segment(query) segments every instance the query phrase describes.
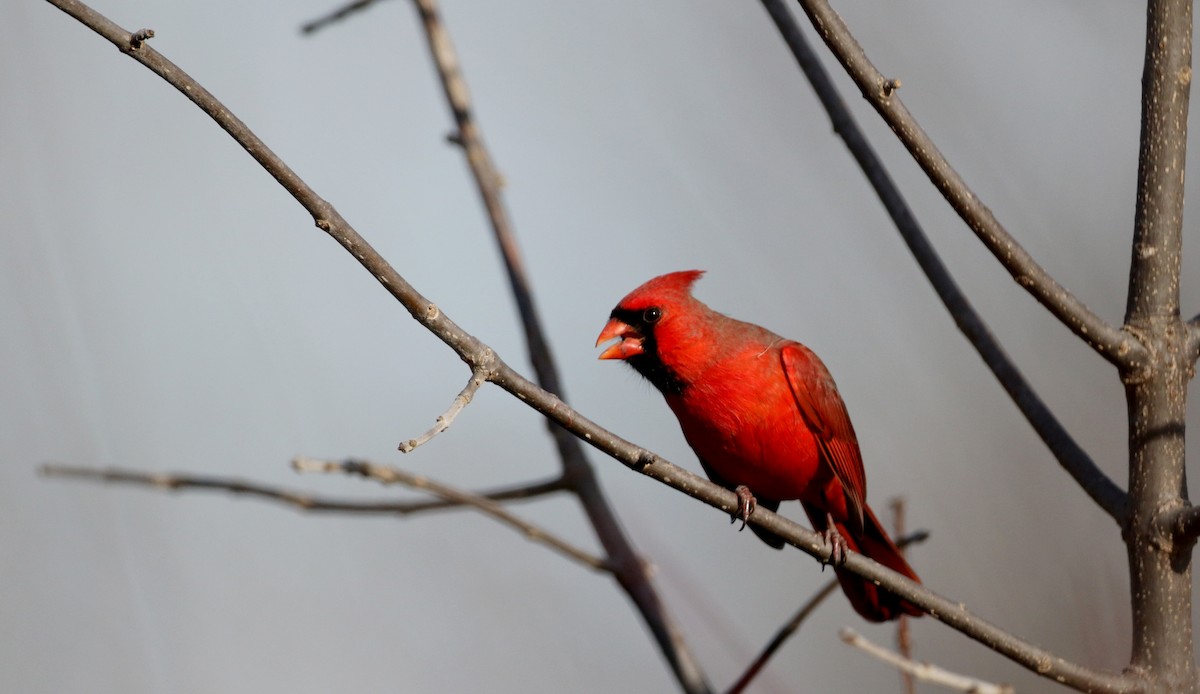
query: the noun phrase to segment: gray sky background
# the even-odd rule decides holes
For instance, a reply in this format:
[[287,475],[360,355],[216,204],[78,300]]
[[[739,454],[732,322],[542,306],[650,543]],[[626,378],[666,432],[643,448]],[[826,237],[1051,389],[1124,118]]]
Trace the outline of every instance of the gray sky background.
[[[291,456],[363,456],[472,488],[550,477],[558,469],[541,419],[510,396],[487,387],[447,433],[408,457],[395,444],[428,428],[468,378],[461,361],[415,323],[229,138],[172,88],[46,3],[23,0],[0,5],[0,202],[8,230],[0,236],[0,669],[8,692],[671,691],[675,685],[639,620],[615,585],[468,511],[405,519],[307,515],[258,501],[38,479],[41,461],[223,474],[365,499],[408,495],[358,480],[294,477]],[[709,269],[696,294],[715,308],[808,343],[833,370],[861,437],[875,509],[905,495],[911,524],[933,533],[911,560],[929,586],[1015,633],[1085,664],[1120,669],[1129,654],[1128,578],[1117,530],[1058,467],[954,328],[831,128],[758,3],[723,0],[444,2],[488,144],[507,180],[506,193],[571,402],[592,419],[678,463],[698,468],[661,398],[624,366],[596,361],[592,343],[614,302],[648,277],[674,269]],[[505,281],[460,153],[443,141],[451,125],[410,4],[392,1],[307,39],[297,27],[335,6],[327,1],[169,3],[109,0],[95,7],[128,29],[155,28],[153,45],[212,90],[445,312],[519,368],[528,370]],[[1111,322],[1123,316],[1136,166],[1144,11],[1132,2],[917,2],[837,2],[875,64],[903,81],[903,100],[1000,220],[1065,285]],[[830,576],[800,552],[772,552],[714,511],[593,454],[602,481],[716,687],[729,684],[786,617]],[[953,214],[839,72],[839,82],[951,269],[1027,375],[1098,464],[1125,484],[1125,401],[1117,376],[1014,284]],[[776,659],[755,691],[899,691],[896,673],[836,639],[844,624],[889,644],[894,630],[863,623],[839,595],[822,608]],[[913,625],[918,658],[1035,692],[1054,687],[932,620]],[[514,508],[590,549],[596,545],[577,507],[565,496]],[[1183,282],[1185,311],[1200,311],[1190,222]]]

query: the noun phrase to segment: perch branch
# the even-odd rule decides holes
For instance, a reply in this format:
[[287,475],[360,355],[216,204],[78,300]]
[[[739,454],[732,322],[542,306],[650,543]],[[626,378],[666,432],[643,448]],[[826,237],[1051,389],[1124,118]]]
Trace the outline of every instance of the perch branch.
[[[201,85],[148,45],[137,51],[128,50],[130,34],[77,0],[46,0],[103,37],[173,85],[224,129],[314,217],[316,225],[344,247],[418,322],[455,351],[473,369],[483,369],[489,380],[602,452],[630,468],[731,515],[738,509],[738,496],[606,430],[569,407],[561,399],[520,375],[484,344],[457,325],[412,286],[329,204],[312,190],[250,130]],[[1044,677],[1097,692],[1133,692],[1141,681],[1128,674],[1099,671],[1072,663],[1020,639],[975,616],[964,607],[857,553],[851,553],[844,562],[846,570],[868,579],[927,611],[930,615]],[[822,536],[760,506],[751,516],[750,522],[775,533],[792,545],[822,561],[829,561],[829,548]],[[609,553],[617,579],[622,581],[623,558]],[[636,571],[646,572],[646,566],[635,556],[623,560],[637,562]]]
[[474,369],[468,383],[454,399],[447,411],[438,417],[434,426],[422,435],[399,444],[398,450],[404,453],[409,453],[444,431],[450,426],[458,415],[471,401],[476,393],[485,381],[486,375]]
[[888,212],[905,243],[960,330],[1059,463],[1095,502],[1120,524],[1125,517],[1126,493],[1111,480],[1076,442],[1014,364],[982,318],[975,310],[944,264],[888,172],[865,136],[783,0],[761,0],[830,117],[835,131],[842,138]]
[[1123,370],[1134,369],[1147,358],[1148,349],[1130,334],[1104,321],[1046,272],[1000,223],[949,163],[897,96],[893,81],[881,74],[871,62],[842,19],[825,0],[798,0],[820,36],[856,84],[864,97],[882,117],[946,200],[1015,280],[1065,325],[1106,359]]
[[[803,604],[787,623],[782,626],[770,641],[734,684],[727,690],[726,694],[740,694],[761,671],[769,660],[800,627],[803,623],[838,587],[838,579],[832,578]],[[897,546],[903,548],[909,545],[925,541],[929,535],[927,531],[919,531],[897,539]]]
[[998,685],[951,672],[930,663],[919,663],[891,651],[870,641],[850,628],[844,628],[839,633],[840,638],[846,643],[860,649],[922,681],[936,684],[952,689],[971,694],[1015,694],[1015,689],[1009,685]]

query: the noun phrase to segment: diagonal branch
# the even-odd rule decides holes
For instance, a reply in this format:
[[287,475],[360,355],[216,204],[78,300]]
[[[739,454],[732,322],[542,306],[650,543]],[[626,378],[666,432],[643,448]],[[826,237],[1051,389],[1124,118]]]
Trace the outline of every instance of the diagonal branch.
[[[196,81],[148,45],[135,50],[130,47],[131,34],[77,0],[48,0],[170,83],[218,123],[314,217],[316,225],[351,253],[418,322],[454,350],[471,369],[481,368],[490,381],[622,464],[731,515],[738,509],[737,495],[600,427],[512,369],[486,345],[462,329],[406,281],[389,263],[355,231],[328,202],[324,201],[235,116]],[[1048,651],[1024,641],[971,614],[964,606],[941,596],[860,554],[852,553],[845,559],[844,569],[873,581],[927,611],[930,615],[1040,675],[1071,686],[1098,692],[1132,692],[1142,683],[1133,674],[1098,671],[1065,660]],[[778,535],[792,545],[824,562],[829,560],[830,549],[821,535],[759,506],[749,521]],[[621,558],[610,554],[618,580],[628,567],[620,565]],[[647,567],[633,556],[638,571],[647,572]]]
[[932,664],[915,662],[909,658],[892,652],[870,641],[850,628],[845,628],[838,634],[844,642],[858,648],[879,659],[898,668],[901,672],[921,680],[971,694],[1015,694],[1015,689],[1010,685],[999,685],[951,672]]
[[[756,658],[751,663],[735,683],[731,685],[725,694],[741,694],[767,663],[789,638],[801,627],[803,623],[838,587],[838,578],[831,579],[807,600],[797,611],[788,622],[781,627]],[[904,548],[912,544],[925,541],[929,535],[927,531],[918,531],[910,535],[899,537],[896,541],[897,547]]]
[[[455,120],[457,132],[452,141],[462,147],[487,214],[504,263],[539,387],[565,398],[565,394],[554,358],[539,317],[529,279],[501,192],[501,178],[485,145],[472,108],[470,93],[448,32],[442,20],[436,0],[414,0],[449,108]],[[555,443],[562,465],[564,478],[569,480],[614,568],[616,578],[638,609],[684,690],[690,692],[708,692],[711,688],[706,677],[684,640],[682,631],[668,611],[603,492],[577,438],[547,419],[548,430]]]
[[870,61],[839,15],[831,8],[827,0],[798,0],[801,6],[826,44],[859,88],[864,97],[882,117],[946,200],[1016,281],[1065,325],[1106,359],[1123,370],[1131,370],[1147,359],[1148,349],[1130,334],[1108,323],[1090,310],[1074,295],[1058,284],[1006,230],[954,169],[895,94],[898,83],[883,76]]
[[[467,491],[394,468],[385,468],[367,463],[347,461],[343,471],[372,477],[389,484],[400,484],[429,493],[440,498],[443,505],[439,507],[426,503],[409,503],[390,501],[335,500],[312,496],[305,492],[280,488],[249,481],[181,473],[153,473],[117,468],[95,468],[47,464],[41,467],[41,474],[51,477],[78,478],[104,482],[143,485],[171,491],[186,490],[202,490],[219,491],[277,501],[304,511],[318,511],[406,515],[436,508],[463,507],[473,508],[515,529],[532,541],[543,544],[565,556],[593,569],[604,571],[611,570],[607,562],[580,549],[552,533],[519,518],[500,505],[496,498]],[[312,471],[324,462],[298,457],[292,464],[299,471]],[[525,495],[533,489],[527,486],[520,494]],[[319,468],[323,472],[333,471]]]
[[783,0],[761,0],[830,117],[835,131],[843,140],[881,200],[910,251],[961,331],[1059,463],[1095,502],[1119,523],[1124,522],[1126,495],[1095,463],[1077,443],[1021,373],[952,277],[883,164],[866,138]]

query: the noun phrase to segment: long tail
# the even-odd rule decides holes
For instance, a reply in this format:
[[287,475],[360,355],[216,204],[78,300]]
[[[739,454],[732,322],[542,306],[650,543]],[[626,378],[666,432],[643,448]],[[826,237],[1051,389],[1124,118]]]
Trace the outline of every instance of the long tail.
[[[842,589],[854,608],[863,618],[873,622],[881,622],[896,619],[902,614],[917,616],[925,614],[920,608],[868,580],[835,565],[835,571]],[[854,536],[846,525],[835,521],[836,528],[845,540],[850,550],[860,553],[919,583],[919,578],[900,553],[869,507],[864,505],[864,528],[861,536]],[[826,512],[804,503],[804,508],[817,532],[824,532],[827,527]]]

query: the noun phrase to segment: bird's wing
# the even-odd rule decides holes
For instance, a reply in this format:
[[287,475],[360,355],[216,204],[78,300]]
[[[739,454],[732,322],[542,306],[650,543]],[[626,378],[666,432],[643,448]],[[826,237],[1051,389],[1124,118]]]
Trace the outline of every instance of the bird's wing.
[[861,533],[863,526],[863,510],[865,506],[866,482],[860,449],[845,405],[828,370],[812,351],[798,343],[790,342],[781,348],[781,362],[790,388],[803,418],[816,439],[822,458],[829,464],[844,489],[851,517],[850,524],[854,531]]

